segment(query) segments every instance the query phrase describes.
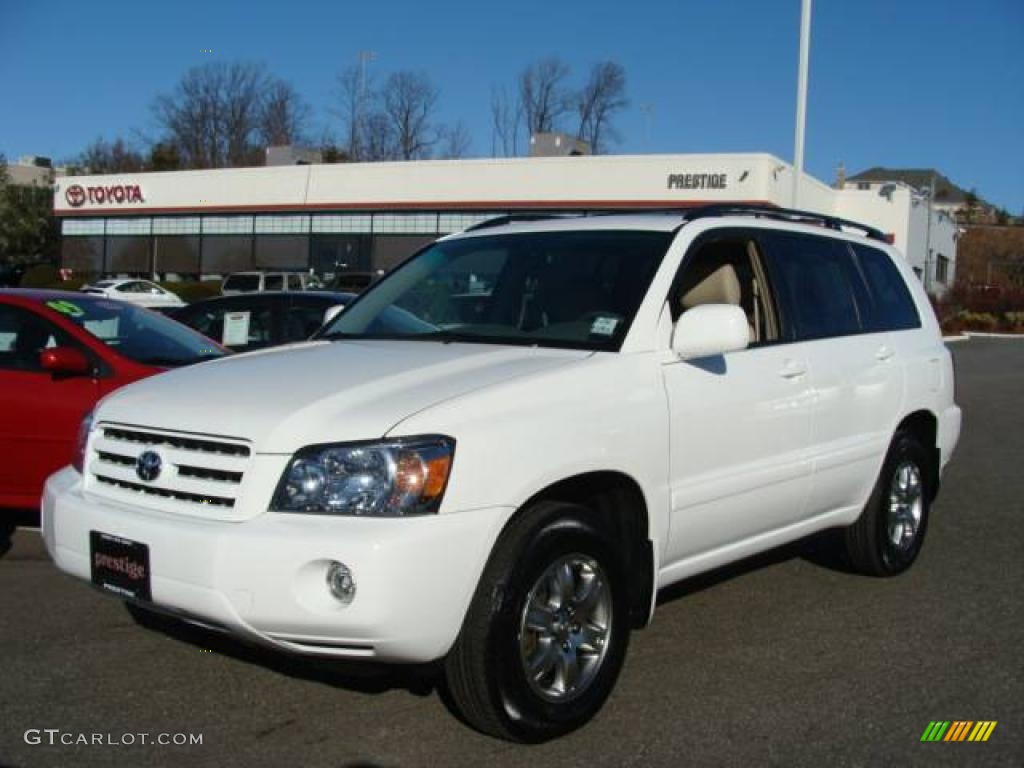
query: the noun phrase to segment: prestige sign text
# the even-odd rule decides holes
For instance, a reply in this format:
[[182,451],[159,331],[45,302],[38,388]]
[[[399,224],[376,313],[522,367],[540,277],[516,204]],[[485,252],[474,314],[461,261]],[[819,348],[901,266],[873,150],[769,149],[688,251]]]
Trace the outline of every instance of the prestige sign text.
[[693,189],[725,189],[727,185],[727,173],[686,173],[684,174],[669,174],[667,178],[667,188],[688,190]]

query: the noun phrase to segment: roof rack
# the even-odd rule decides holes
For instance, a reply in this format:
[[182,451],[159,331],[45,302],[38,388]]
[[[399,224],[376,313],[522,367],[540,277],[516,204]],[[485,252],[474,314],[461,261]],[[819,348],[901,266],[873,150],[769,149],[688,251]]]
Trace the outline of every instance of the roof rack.
[[[526,222],[570,218],[576,214],[566,213],[515,213],[511,214],[499,215],[482,221],[472,225],[465,229],[464,232],[469,232],[496,227],[519,222]],[[584,215],[582,211],[580,215]]]
[[599,215],[620,215],[624,213],[657,213],[679,215],[687,222],[703,218],[725,216],[749,216],[798,223],[814,224],[838,231],[842,231],[847,228],[862,231],[867,238],[888,243],[890,239],[880,230],[858,222],[810,211],[777,207],[772,205],[739,203],[720,203],[693,207],[661,208],[627,210],[591,209],[576,212],[538,213],[515,213],[495,216],[468,227],[465,233],[520,222],[540,221]]
[[809,211],[776,207],[768,205],[734,203],[736,204],[715,204],[686,209],[677,210],[688,221],[710,217],[733,215],[742,215],[786,221],[794,223],[806,223],[815,224],[839,231],[847,228],[860,230],[867,238],[889,243],[889,238],[881,231],[867,225],[845,219]]

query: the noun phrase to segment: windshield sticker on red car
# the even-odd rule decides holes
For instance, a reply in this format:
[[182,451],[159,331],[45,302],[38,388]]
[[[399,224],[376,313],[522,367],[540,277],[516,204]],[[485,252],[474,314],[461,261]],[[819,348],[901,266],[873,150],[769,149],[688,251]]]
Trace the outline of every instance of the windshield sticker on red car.
[[53,300],[46,302],[46,306],[60,313],[68,315],[72,317],[81,317],[86,313],[79,306],[72,302],[67,300]]

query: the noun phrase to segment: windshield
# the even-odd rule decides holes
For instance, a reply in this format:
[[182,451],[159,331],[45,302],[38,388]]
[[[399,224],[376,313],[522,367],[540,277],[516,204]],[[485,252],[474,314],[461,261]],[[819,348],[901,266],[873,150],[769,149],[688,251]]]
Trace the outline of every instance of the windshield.
[[473,237],[435,243],[368,290],[317,335],[321,338],[363,338],[432,340],[618,350],[672,237],[668,232],[592,230],[571,232],[551,232]]
[[223,356],[226,352],[205,337],[171,319],[122,301],[77,296],[73,299],[49,300],[45,302],[47,307],[61,314],[123,356],[143,364],[158,366],[180,366]]

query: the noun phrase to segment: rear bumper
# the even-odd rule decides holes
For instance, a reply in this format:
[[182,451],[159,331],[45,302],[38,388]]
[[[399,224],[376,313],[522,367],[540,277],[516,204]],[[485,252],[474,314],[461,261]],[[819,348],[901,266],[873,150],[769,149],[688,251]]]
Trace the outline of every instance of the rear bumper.
[[939,418],[937,440],[937,446],[939,450],[939,464],[940,474],[950,459],[958,443],[961,430],[962,414],[961,409],[955,404],[942,411]]
[[[261,644],[296,653],[402,662],[427,662],[443,656],[455,640],[489,552],[511,510],[503,507],[408,519],[368,519],[265,513],[244,522],[207,521],[144,510],[91,498],[82,492],[80,476],[70,467],[50,477],[43,492],[42,523],[47,550],[59,568],[83,580],[91,580],[89,531],[99,531],[146,544],[149,548],[153,609],[222,630]],[[325,581],[329,562],[342,561],[352,570],[357,586],[356,598],[347,607],[331,596]]]

